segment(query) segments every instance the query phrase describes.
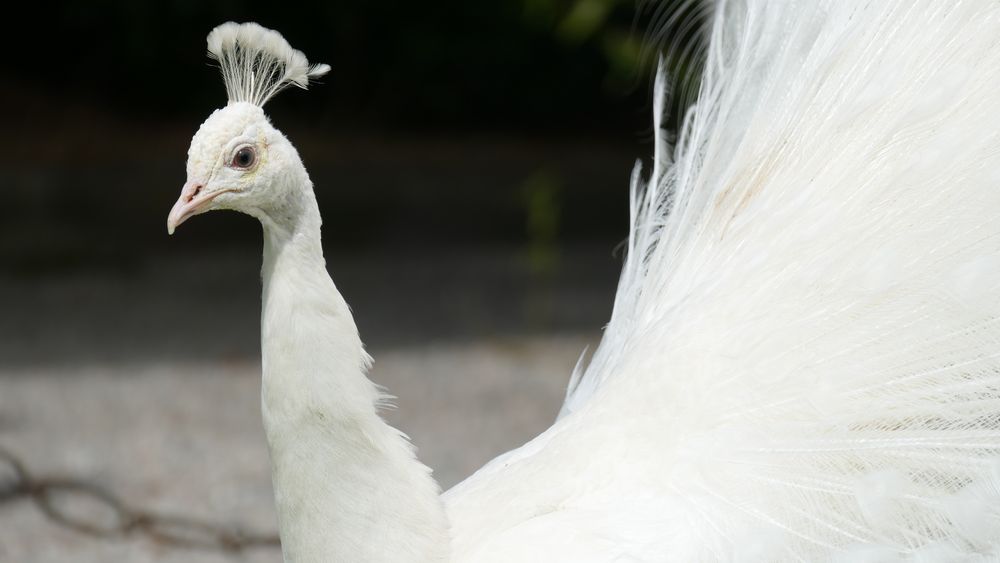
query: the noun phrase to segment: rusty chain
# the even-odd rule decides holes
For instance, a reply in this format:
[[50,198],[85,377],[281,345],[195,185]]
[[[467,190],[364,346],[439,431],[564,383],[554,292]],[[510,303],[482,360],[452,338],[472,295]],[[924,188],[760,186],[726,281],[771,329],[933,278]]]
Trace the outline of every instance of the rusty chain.
[[[164,546],[193,549],[210,549],[232,552],[261,547],[276,547],[280,545],[277,534],[251,533],[241,529],[182,516],[159,514],[131,507],[109,491],[95,484],[78,479],[45,477],[37,477],[31,474],[24,463],[9,451],[0,446],[0,504],[20,500],[30,500],[50,521],[81,533],[100,538],[123,538],[142,535]],[[112,517],[105,522],[98,522],[95,518],[88,519],[70,510],[60,501],[68,498],[96,505]]]

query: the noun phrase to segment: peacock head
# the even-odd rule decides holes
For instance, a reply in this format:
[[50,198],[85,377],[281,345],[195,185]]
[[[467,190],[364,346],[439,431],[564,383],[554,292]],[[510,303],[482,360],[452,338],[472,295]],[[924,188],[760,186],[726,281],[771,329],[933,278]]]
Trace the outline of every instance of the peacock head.
[[209,56],[220,63],[229,101],[228,105],[212,113],[193,137],[188,153],[187,180],[167,219],[167,229],[170,234],[189,217],[215,209],[230,209],[250,214],[264,220],[283,210],[295,196],[290,190],[301,184],[295,176],[305,174],[296,150],[269,121],[262,108],[271,97],[290,85],[306,88],[310,80],[323,75],[331,68],[327,65],[310,65],[303,53],[292,48],[280,34],[253,23],[238,24],[229,22],[214,29],[207,38]]

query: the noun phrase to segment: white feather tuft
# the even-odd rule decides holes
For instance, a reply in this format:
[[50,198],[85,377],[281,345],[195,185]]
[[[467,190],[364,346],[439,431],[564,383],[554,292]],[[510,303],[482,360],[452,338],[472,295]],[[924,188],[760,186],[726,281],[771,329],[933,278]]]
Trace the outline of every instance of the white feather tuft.
[[310,80],[326,74],[330,69],[329,65],[323,64],[310,65],[305,55],[290,46],[280,33],[263,27],[255,23],[243,23],[227,22],[213,29],[207,37],[208,55],[219,62],[230,103],[247,102],[261,107],[278,92],[291,85],[306,89]]

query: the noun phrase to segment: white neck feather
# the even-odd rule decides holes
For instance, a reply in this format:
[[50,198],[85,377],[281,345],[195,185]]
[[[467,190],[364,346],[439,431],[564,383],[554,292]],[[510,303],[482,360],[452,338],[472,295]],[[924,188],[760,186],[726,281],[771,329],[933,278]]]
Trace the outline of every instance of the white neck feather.
[[262,414],[271,457],[273,482],[285,561],[301,563],[341,561],[445,561],[448,552],[447,525],[437,486],[426,467],[417,460],[407,438],[382,420],[376,411],[383,396],[365,374],[371,361],[362,346],[351,312],[326,271],[320,239],[320,217],[308,178],[304,178],[305,186],[297,192],[302,196],[283,222],[260,216],[264,229],[262,333]]

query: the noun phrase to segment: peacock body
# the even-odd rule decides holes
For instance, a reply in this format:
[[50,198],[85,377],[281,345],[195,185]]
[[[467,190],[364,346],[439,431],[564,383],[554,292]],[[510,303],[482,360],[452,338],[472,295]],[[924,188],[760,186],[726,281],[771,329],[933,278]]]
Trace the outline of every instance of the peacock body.
[[[765,2],[717,1],[700,91],[673,147],[658,138],[651,168],[632,174],[632,226],[612,317],[594,357],[573,375],[562,412],[552,427],[525,445],[496,459],[442,496],[402,435],[382,422],[376,410],[385,397],[364,376],[370,364],[347,306],[326,271],[319,239],[320,220],[308,175],[292,146],[259,109],[276,91],[327,71],[309,64],[276,33],[250,24],[225,24],[209,35],[209,49],[222,65],[231,103],[211,116],[191,142],[187,184],[167,223],[170,230],[189,216],[215,208],[237,209],[260,218],[265,233],[262,329],[263,407],[286,561],[968,561],[1000,559],[1000,220],[1000,4],[970,0]],[[666,88],[657,81],[655,125],[659,129]]]

